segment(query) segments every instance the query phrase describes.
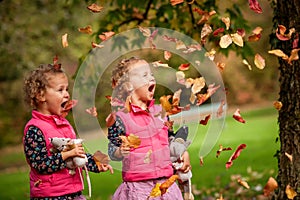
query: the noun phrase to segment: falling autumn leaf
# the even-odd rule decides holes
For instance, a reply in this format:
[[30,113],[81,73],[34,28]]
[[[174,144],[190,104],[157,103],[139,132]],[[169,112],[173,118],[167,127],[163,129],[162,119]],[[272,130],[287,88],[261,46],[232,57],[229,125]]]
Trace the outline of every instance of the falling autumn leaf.
[[293,159],[293,156],[292,155],[287,153],[288,152],[285,152],[285,156],[290,160],[291,163]]
[[171,52],[165,50],[164,52],[164,56],[165,60],[169,60],[170,59],[172,55]]
[[62,37],[62,44],[63,48],[69,47],[68,46],[68,42],[67,38],[68,34],[66,32]]
[[191,90],[193,94],[197,94],[199,92],[203,89],[205,85],[205,81],[204,77],[202,77],[194,79],[193,84]]
[[206,52],[205,52],[204,56],[208,57],[209,59],[213,61],[215,57],[216,51],[213,47],[210,51]]
[[178,4],[180,4],[184,2],[184,0],[170,0],[171,5],[174,6]]
[[178,68],[179,70],[184,71],[188,70],[190,65],[190,63],[185,63],[181,64]]
[[289,58],[288,59],[288,64],[292,64],[292,61],[297,60],[299,59],[298,52],[300,49],[300,48],[296,49],[293,49],[291,52],[291,54]]
[[208,122],[211,116],[210,114],[206,116],[205,119],[200,120],[199,124],[206,125],[207,125]]
[[278,188],[278,184],[276,180],[272,177],[269,177],[268,181],[264,187],[263,190],[264,196],[268,196],[266,197],[270,196],[271,193]]
[[278,101],[274,101],[273,104],[274,108],[275,108],[279,111],[282,107],[282,102]]
[[224,148],[220,143],[219,148],[218,152],[217,150],[216,157],[218,158],[220,156],[221,152],[225,151],[229,151],[233,149],[230,147]]
[[213,32],[213,36],[217,36],[220,34],[218,33],[223,33],[224,31],[224,27],[223,29],[222,27],[217,29]]
[[82,28],[78,28],[78,31],[82,33],[91,34],[92,34],[93,30],[92,32],[92,28],[91,25],[89,25],[87,26]]
[[288,57],[282,50],[278,49],[273,49],[275,50],[269,50],[268,53],[271,54],[275,55],[282,58],[286,60],[288,59]]
[[243,40],[242,36],[237,33],[232,34],[230,35],[232,39],[233,42],[237,45],[241,47],[243,47]]
[[219,44],[221,48],[226,48],[232,43],[232,39],[230,35],[226,34],[227,35],[223,35],[220,39],[220,40]]
[[225,25],[226,26],[226,30],[229,30],[230,26],[230,18],[228,17],[222,17],[221,20]]
[[93,48],[103,48],[104,46],[105,45],[101,45],[94,42],[91,42]]
[[262,9],[261,9],[260,5],[257,0],[248,0],[250,9],[257,13],[260,13],[258,14],[262,13]]
[[295,199],[293,198],[297,196],[297,192],[288,184],[286,187],[286,188],[285,192],[289,200],[290,199]]
[[96,116],[98,115],[97,110],[95,106],[94,107],[88,108],[85,110],[86,112],[94,117],[98,117]]
[[251,189],[250,188],[249,184],[245,181],[239,178],[237,180],[238,183],[247,189]]
[[205,23],[201,31],[201,40],[204,40],[211,32],[212,34],[212,29],[210,25],[206,23]]
[[70,100],[66,102],[63,108],[62,115],[62,117],[66,117],[71,109],[76,106],[76,105],[78,102],[78,100]]
[[200,166],[203,166],[204,164],[204,160],[202,156],[200,156],[199,162]]
[[86,8],[92,12],[97,13],[102,11],[103,7],[98,5],[95,3],[94,3],[90,5]]
[[235,151],[231,156],[228,161],[227,160],[226,167],[227,169],[231,167],[233,163],[233,160],[237,159],[239,156],[241,152],[245,147],[246,149],[246,144],[243,144],[239,145],[237,149]]
[[176,50],[185,49],[187,48],[183,41],[179,40],[176,40],[175,44],[176,42]]
[[218,68],[221,72],[225,69],[225,65],[227,64],[221,62],[217,62],[216,64]]
[[246,59],[244,59],[243,58],[242,63],[247,66],[249,70],[252,70],[252,67]]
[[106,32],[104,32],[98,36],[102,41],[105,41],[111,38],[115,33],[116,32],[110,31]]
[[210,84],[208,87],[207,92],[204,94],[199,94],[198,92],[197,97],[197,101],[196,105],[201,105],[203,103],[215,93],[220,87],[220,85],[214,86],[216,84]]
[[259,69],[264,69],[265,65],[265,61],[263,57],[259,54],[257,53],[254,58],[254,62],[255,66]]
[[278,28],[276,30],[276,35],[278,39],[282,41],[286,41],[291,39],[293,33],[295,33],[295,28],[293,28],[289,29],[289,31],[287,34],[286,31],[287,30],[285,26],[281,25],[278,25]]
[[177,71],[175,75],[176,75],[176,81],[181,84],[185,84],[186,80],[185,82],[185,76],[184,72],[180,71]]
[[246,122],[242,117],[240,113],[240,109],[236,109],[236,110],[233,115],[233,118],[239,122],[244,123]]
[[217,117],[221,117],[223,115],[224,111],[223,106],[225,105],[225,101],[223,100],[222,100],[217,110],[217,114],[216,112],[217,116]]

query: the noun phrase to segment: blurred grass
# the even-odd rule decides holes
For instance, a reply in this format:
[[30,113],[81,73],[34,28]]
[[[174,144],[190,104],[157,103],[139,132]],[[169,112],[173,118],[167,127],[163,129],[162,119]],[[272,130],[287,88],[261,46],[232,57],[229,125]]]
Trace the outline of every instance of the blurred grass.
[[[192,182],[201,193],[201,197],[195,195],[196,199],[203,199],[205,195],[216,196],[219,191],[223,191],[232,184],[232,176],[237,174],[247,181],[251,189],[244,191],[250,195],[259,194],[270,176],[275,177],[277,172],[277,160],[274,155],[279,147],[279,143],[275,143],[276,137],[278,137],[277,112],[273,107],[240,113],[246,121],[245,125],[236,121],[229,115],[226,119],[225,127],[217,143],[210,153],[204,157],[204,163],[201,167],[199,163],[199,148],[203,139],[201,132],[205,131],[206,127],[201,126],[200,134],[193,140],[193,144],[189,148],[193,175]],[[12,151],[7,151],[1,157],[1,169],[5,167],[9,167],[7,170],[0,170],[0,199],[28,199],[29,194],[28,173],[28,167],[18,168],[15,170],[9,170],[15,167],[25,163],[22,149],[16,149]],[[121,172],[116,169],[114,174],[106,173],[97,174],[89,173],[92,184],[92,199],[99,200],[103,200],[110,199],[111,196],[121,182]],[[225,164],[235,149],[244,142],[247,146],[236,160],[234,160],[231,168],[226,169]],[[222,152],[218,159],[215,152],[219,149],[219,143],[226,147],[231,147],[233,151],[226,151]],[[84,193],[87,194],[87,185]]]

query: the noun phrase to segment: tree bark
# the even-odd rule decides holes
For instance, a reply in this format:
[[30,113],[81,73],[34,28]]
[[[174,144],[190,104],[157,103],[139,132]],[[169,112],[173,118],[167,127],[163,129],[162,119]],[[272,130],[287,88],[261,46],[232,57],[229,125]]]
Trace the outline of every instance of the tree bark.
[[[279,187],[274,197],[279,200],[288,199],[286,192],[286,188],[289,184],[297,194],[294,200],[300,200],[300,64],[299,60],[294,61],[290,64],[279,58],[279,68],[280,76],[279,80],[280,86],[279,101],[281,101],[283,105],[279,113],[278,121],[279,125],[279,136],[281,145],[278,160],[278,175],[277,179]],[[283,25],[288,29],[292,28],[296,28],[296,33],[300,33],[300,0],[277,0],[274,10],[274,27],[277,27],[278,24]],[[287,41],[280,41],[276,47],[284,51],[289,56],[293,47],[292,43],[296,36],[294,32],[292,39]],[[292,161],[289,160],[285,153],[292,155]],[[297,48],[299,48],[299,41]]]

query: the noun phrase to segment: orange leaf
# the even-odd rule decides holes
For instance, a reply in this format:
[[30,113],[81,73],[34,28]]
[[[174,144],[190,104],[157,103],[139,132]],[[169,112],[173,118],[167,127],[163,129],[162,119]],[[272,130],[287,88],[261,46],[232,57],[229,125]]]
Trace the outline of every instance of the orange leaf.
[[98,36],[102,41],[105,41],[111,38],[115,33],[116,32],[110,31],[106,32],[104,32]]
[[297,60],[299,59],[298,52],[300,49],[300,48],[296,49],[293,49],[291,52],[291,54],[289,58],[288,59],[288,64],[291,64],[292,61]]
[[208,87],[207,92],[206,94],[197,94],[197,104],[195,105],[201,105],[203,103],[209,98],[219,89],[220,85],[214,87],[214,84],[210,84]]
[[62,115],[62,117],[66,117],[71,109],[76,106],[76,105],[78,101],[79,100],[70,100],[66,102],[63,108]]
[[90,5],[86,8],[92,12],[97,13],[102,11],[103,7],[98,5],[95,3],[94,3]]
[[247,182],[239,178],[237,181],[239,184],[248,189],[250,189],[250,187]]
[[93,30],[92,32],[92,28],[89,24],[88,26],[82,28],[78,28],[78,31],[82,33],[91,34],[92,34]]
[[274,190],[278,188],[278,184],[276,180],[272,177],[269,177],[268,181],[264,187],[263,190],[264,196],[269,196]]
[[278,39],[282,41],[286,41],[291,39],[293,33],[295,33],[295,28],[293,28],[289,29],[289,32],[287,34],[285,33],[287,29],[286,28],[286,27],[282,25],[278,25],[278,28],[276,30],[276,35]]
[[184,0],[170,0],[171,5],[174,6],[178,4],[180,4],[184,2]]
[[162,195],[166,193],[168,188],[180,177],[177,175],[172,175],[171,177],[161,184],[159,188],[160,188],[161,192]]
[[280,110],[282,107],[282,102],[278,101],[275,101],[273,104],[274,107],[278,110]]
[[140,143],[141,145],[141,141],[139,137],[138,136],[131,133],[132,134],[130,134],[127,136],[122,136],[124,135],[118,136],[121,138],[122,142],[123,145],[128,146],[132,148],[136,148],[139,147]]
[[288,184],[286,187],[286,190],[285,191],[288,198],[289,199],[294,199],[295,196],[297,196],[297,192]]
[[63,48],[68,47],[68,42],[67,38],[68,34],[66,32],[62,37],[62,46],[65,47]]
[[231,156],[228,161],[227,160],[226,167],[227,169],[231,167],[233,163],[233,159],[234,160],[239,157],[240,154],[243,149],[246,148],[246,144],[243,144],[239,145],[237,149],[235,151]]

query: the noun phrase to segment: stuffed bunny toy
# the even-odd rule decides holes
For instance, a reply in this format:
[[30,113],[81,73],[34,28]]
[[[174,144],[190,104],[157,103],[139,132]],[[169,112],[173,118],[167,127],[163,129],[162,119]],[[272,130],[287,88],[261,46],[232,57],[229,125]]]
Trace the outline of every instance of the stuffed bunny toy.
[[183,185],[184,199],[187,200],[192,200],[195,198],[194,197],[191,190],[191,182],[192,174],[190,169],[188,172],[184,173],[178,170],[179,169],[181,168],[183,164],[182,159],[182,154],[186,151],[187,147],[192,143],[189,141],[187,141],[188,131],[188,127],[184,125],[185,126],[181,127],[176,133],[174,138],[172,135],[169,140],[170,154],[173,167],[178,171],[176,173],[179,177],[179,183],[182,187]]
[[[83,140],[81,139],[76,139],[64,138],[52,137],[54,138],[49,138],[50,142],[52,143],[53,147],[52,151],[54,152],[58,152],[65,151],[72,149],[75,147],[74,145],[82,143]],[[74,158],[69,158],[65,161],[66,163],[67,168],[71,169],[70,173],[75,173],[74,169],[77,167],[84,167],[87,161],[87,157],[84,158],[80,157],[72,157]]]

